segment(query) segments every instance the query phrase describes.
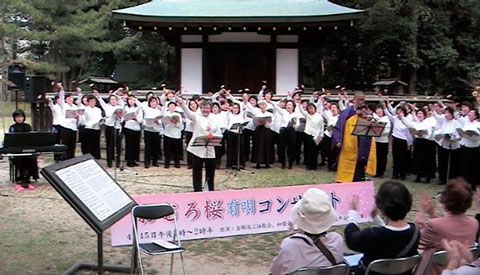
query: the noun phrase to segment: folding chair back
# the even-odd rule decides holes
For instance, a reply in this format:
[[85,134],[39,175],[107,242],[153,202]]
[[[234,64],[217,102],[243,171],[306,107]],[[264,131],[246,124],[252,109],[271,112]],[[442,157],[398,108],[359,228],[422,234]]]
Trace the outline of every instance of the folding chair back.
[[[442,251],[438,251],[433,254],[432,255],[428,265],[435,264],[443,266],[445,266],[448,264],[448,260],[447,253],[445,250],[440,250]],[[473,259],[477,259],[479,250],[478,246],[473,246],[475,247],[470,248],[471,254],[472,252]]]
[[395,274],[401,274],[408,271],[413,270],[417,266],[420,261],[421,257],[419,254],[414,256],[401,258],[387,259],[381,259],[371,262],[368,266],[366,270],[365,275],[367,275],[371,272],[375,272],[392,275]]
[[[133,208],[131,212],[132,217],[133,235],[133,246],[134,251],[132,254],[132,272],[139,263],[141,274],[144,274],[141,253],[145,253],[149,255],[156,255],[171,254],[171,259],[170,274],[173,274],[173,260],[174,254],[180,254],[183,271],[186,275],[186,269],[184,263],[183,255],[184,249],[181,245],[179,237],[179,233],[176,220],[174,208],[168,204],[152,204],[148,205],[138,205]],[[173,219],[174,227],[173,241],[168,244],[162,244],[150,242],[142,243],[140,245],[138,238],[138,219],[143,219],[156,220],[172,215]],[[171,244],[176,246],[170,247]]]
[[349,272],[349,267],[345,264],[337,264],[339,265],[327,266],[329,267],[309,268],[303,268],[289,274],[290,275],[347,275]]
[[158,219],[174,214],[174,210],[173,207],[167,204],[157,204],[155,205],[141,205],[137,206],[132,209],[132,215],[136,217],[136,218],[149,219]]

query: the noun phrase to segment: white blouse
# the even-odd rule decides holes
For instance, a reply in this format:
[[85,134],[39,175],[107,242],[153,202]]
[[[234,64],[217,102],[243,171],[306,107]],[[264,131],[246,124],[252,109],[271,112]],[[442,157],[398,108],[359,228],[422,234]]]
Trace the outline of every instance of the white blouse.
[[135,131],[141,131],[141,123],[143,123],[143,110],[139,107],[131,107],[125,106],[125,119],[127,114],[134,113],[136,114],[136,120],[131,119],[129,120],[125,120],[125,123],[124,127],[127,129]]
[[75,131],[79,130],[78,129],[78,120],[75,118],[66,118],[66,115],[68,111],[77,111],[77,106],[73,104],[69,104],[65,102],[65,91],[61,90],[59,94],[59,103],[61,111],[61,115],[62,119],[61,119],[60,124],[62,127]]
[[[180,114],[176,112],[168,112],[168,110],[164,117],[163,121],[164,125],[164,135],[167,137],[176,139],[180,139],[181,137],[181,133],[183,126],[183,122]],[[178,119],[176,123],[172,123],[165,120],[175,117]]]
[[480,126],[480,122],[477,120],[472,122],[467,117],[464,122],[464,124],[462,128],[463,131],[473,131],[477,133],[479,135],[475,136],[474,135],[470,136],[466,135],[465,136],[461,138],[460,143],[461,145],[469,148],[473,148],[480,147]]
[[206,117],[200,112],[192,112],[186,105],[183,101],[182,107],[186,115],[193,123],[193,131],[192,138],[189,143],[187,147],[187,151],[191,153],[200,158],[206,158],[208,159],[215,158],[215,153],[214,146],[193,146],[194,142],[197,137],[204,136],[208,135],[209,133],[213,133],[217,132],[219,128],[216,122],[217,122],[215,118],[213,118],[212,114]]
[[100,122],[102,118],[102,112],[100,108],[93,106],[95,107],[86,106],[85,109],[84,116],[83,114],[84,120],[85,129],[100,130],[101,126],[100,127]]

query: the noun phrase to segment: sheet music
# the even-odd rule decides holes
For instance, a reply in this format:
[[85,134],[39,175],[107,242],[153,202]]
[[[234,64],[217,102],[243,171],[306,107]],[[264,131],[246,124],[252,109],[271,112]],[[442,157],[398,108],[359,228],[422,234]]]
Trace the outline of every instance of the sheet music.
[[135,113],[137,112],[128,112],[130,113],[126,113],[125,116],[125,120],[131,120],[135,119],[137,114]]
[[130,203],[131,199],[126,194],[102,168],[92,159],[65,168],[57,171],[56,174],[75,195],[79,200],[83,202],[88,209],[93,213],[98,220],[102,221],[114,214]]
[[77,110],[66,110],[65,114],[65,118],[69,119],[70,118],[75,118],[79,115],[78,114]]

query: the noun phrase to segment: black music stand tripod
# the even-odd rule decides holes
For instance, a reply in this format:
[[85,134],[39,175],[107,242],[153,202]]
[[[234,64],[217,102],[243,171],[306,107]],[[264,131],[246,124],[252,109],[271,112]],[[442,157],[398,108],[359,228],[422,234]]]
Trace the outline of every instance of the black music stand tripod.
[[[197,147],[204,146],[205,148],[205,152],[204,159],[206,159],[208,151],[208,146],[220,146],[221,144],[222,136],[214,136],[210,137],[207,135],[203,136],[199,136],[194,139],[192,145],[190,146]],[[209,179],[207,176],[203,187],[204,192],[205,191],[209,191],[208,185],[208,181]]]
[[231,171],[226,171],[231,173],[235,176],[237,176],[238,172],[247,172],[253,174],[255,173],[253,171],[249,171],[245,169],[245,165],[241,166],[241,156],[242,152],[241,148],[241,144],[243,132],[244,127],[249,123],[247,122],[243,122],[245,123],[239,123],[233,124],[230,130],[235,131],[237,131],[237,149],[236,147],[237,153],[236,166],[232,166]]

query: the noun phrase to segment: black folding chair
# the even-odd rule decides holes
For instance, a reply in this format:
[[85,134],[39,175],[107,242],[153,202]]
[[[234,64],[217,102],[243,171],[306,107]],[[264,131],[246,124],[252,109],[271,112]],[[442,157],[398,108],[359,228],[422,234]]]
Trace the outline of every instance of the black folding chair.
[[400,274],[413,270],[417,266],[420,261],[421,257],[419,254],[414,256],[401,258],[383,259],[375,260],[369,264],[366,270],[365,275],[367,275],[371,272],[375,272],[389,275]]
[[[186,274],[186,270],[183,257],[183,252],[186,250],[181,246],[181,242],[179,238],[178,228],[176,220],[174,208],[168,204],[152,204],[148,205],[139,205],[134,207],[131,212],[133,229],[133,247],[134,251],[132,254],[132,274],[135,270],[138,263],[142,274],[144,273],[141,254],[145,253],[149,255],[156,255],[171,254],[171,258],[170,275],[173,271],[174,254],[180,254],[182,265],[184,275]],[[163,218],[172,215],[174,224],[174,232],[172,241],[170,243],[173,247],[166,247],[160,244],[152,242],[142,243],[139,242],[138,233],[138,219],[144,219],[155,220]]]

